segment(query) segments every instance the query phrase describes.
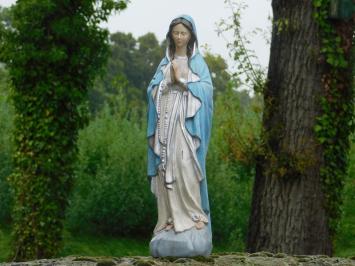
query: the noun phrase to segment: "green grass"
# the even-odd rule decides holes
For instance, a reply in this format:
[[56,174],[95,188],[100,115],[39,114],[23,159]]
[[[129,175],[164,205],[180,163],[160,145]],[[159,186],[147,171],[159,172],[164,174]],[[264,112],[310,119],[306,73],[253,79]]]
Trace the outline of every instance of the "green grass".
[[[64,247],[58,255],[58,257],[63,257],[71,255],[90,256],[111,256],[115,257],[128,256],[149,256],[149,239],[146,240],[140,239],[121,238],[104,236],[92,236],[86,235],[72,236],[69,232],[65,231],[64,234]],[[0,236],[0,263],[8,260],[10,253],[10,244],[11,230],[7,227],[1,227]]]
[[9,257],[10,253],[10,238],[11,230],[9,227],[5,226],[0,226],[0,262],[4,261]]
[[[149,256],[149,239],[144,240],[142,239],[120,238],[116,237],[83,235],[73,236],[68,231],[64,231],[64,246],[62,250],[58,255],[58,257],[63,257],[71,255],[78,256],[89,256],[102,257],[111,256],[115,257],[130,256]],[[10,245],[11,229],[8,227],[1,227],[0,236],[0,263],[8,260],[10,253]],[[226,246],[218,246],[214,245],[213,252],[231,252],[236,250]]]
[[352,144],[352,149],[350,153],[349,164],[349,174],[345,184],[344,192],[343,197],[344,195],[343,216],[340,225],[339,232],[335,244],[335,255],[337,256],[344,257],[355,256],[355,143]]
[[87,256],[112,256],[116,257],[127,256],[132,256],[136,255],[147,256],[149,255],[149,239],[136,239],[117,237],[99,236],[81,235],[77,236],[73,236],[69,233],[65,231],[64,238],[64,247],[58,256],[78,255]]
[[[65,230],[64,237],[64,247],[58,256],[61,257],[72,255],[89,256],[93,256],[97,257],[102,256],[111,256],[115,257],[128,256],[149,256],[149,239],[144,240],[140,239],[120,238],[115,237],[82,235],[80,236],[73,236]],[[344,218],[342,222],[342,227],[339,233],[336,244],[336,248],[334,256],[341,257],[349,257],[355,255],[355,207],[355,197],[350,197],[351,203],[353,204],[347,204]],[[0,231],[0,262],[4,262],[9,258],[10,250],[10,235],[11,231],[9,227],[2,227]],[[214,245],[213,253],[219,253],[237,251],[225,246]],[[353,195],[355,195],[355,181],[347,187],[352,189]],[[346,203],[350,203],[349,198]]]

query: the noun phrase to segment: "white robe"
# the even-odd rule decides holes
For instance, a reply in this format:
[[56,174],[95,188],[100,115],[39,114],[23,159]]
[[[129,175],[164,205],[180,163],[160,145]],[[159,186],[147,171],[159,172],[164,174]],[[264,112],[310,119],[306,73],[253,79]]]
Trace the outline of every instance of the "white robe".
[[[196,222],[201,221],[208,224],[208,219],[201,206],[200,189],[200,181],[204,178],[197,158],[196,151],[199,145],[199,140],[191,136],[185,128],[185,119],[194,115],[200,107],[200,101],[195,97],[183,86],[171,83],[170,72],[170,64],[168,64],[164,70],[164,79],[160,85],[154,89],[153,94],[156,106],[160,117],[155,134],[152,145],[156,154],[160,155],[163,161],[164,167],[161,166],[158,171],[158,175],[152,179],[152,191],[157,196],[158,214],[158,220],[153,234],[159,233],[168,224],[173,224],[175,232],[181,232],[194,227]],[[187,77],[188,82],[198,80],[198,77],[189,70],[187,63],[187,57],[175,57],[182,70],[182,74]],[[164,143],[164,138],[166,141],[166,149],[165,156],[163,151]]]

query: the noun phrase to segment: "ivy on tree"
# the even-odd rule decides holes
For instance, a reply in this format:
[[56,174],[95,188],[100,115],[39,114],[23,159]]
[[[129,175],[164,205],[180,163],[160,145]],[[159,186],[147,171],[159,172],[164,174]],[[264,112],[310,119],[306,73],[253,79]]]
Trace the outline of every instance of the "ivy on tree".
[[15,192],[15,200],[13,238],[13,260],[20,261],[39,258],[48,258],[56,255],[61,247],[63,221],[70,191],[73,183],[73,165],[77,152],[76,143],[79,129],[86,123],[87,112],[85,103],[87,99],[87,88],[91,85],[96,74],[105,62],[108,54],[108,31],[99,27],[100,22],[107,20],[110,13],[115,10],[124,9],[127,4],[123,1],[104,0],[98,1],[40,0],[20,1],[12,8],[12,25],[1,29],[1,61],[5,61],[11,77],[13,89],[11,95],[15,109],[15,148],[14,159],[15,169],[9,180]]
[[[323,58],[326,62],[326,70],[322,77],[322,81],[324,88],[324,95],[321,99],[322,113],[317,119],[317,123],[314,128],[318,139],[324,150],[324,159],[325,163],[320,172],[321,173],[323,190],[325,195],[325,205],[328,216],[328,220],[331,236],[333,240],[336,234],[341,216],[342,193],[347,172],[348,162],[348,156],[350,148],[350,141],[349,137],[355,128],[354,99],[354,76],[351,72],[354,68],[354,54],[350,53],[354,50],[355,35],[353,33],[353,25],[348,22],[332,21],[328,19],[330,0],[313,0],[313,4],[315,11],[313,15],[319,26],[321,37],[321,51]],[[348,37],[352,35],[352,39]]]

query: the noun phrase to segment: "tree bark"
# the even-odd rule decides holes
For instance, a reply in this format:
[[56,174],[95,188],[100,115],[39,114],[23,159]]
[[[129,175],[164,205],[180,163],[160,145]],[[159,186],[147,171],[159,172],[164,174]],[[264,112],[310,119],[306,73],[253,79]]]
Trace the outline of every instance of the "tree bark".
[[332,254],[332,243],[329,230],[328,219],[324,203],[325,198],[321,186],[320,168],[324,163],[322,146],[317,141],[314,130],[316,119],[321,113],[322,109],[320,99],[325,94],[322,82],[322,75],[326,70],[326,64],[320,53],[320,33],[319,28],[312,15],[314,11],[311,0],[272,0],[274,18],[268,76],[268,80],[264,92],[265,109],[263,117],[263,123],[266,151],[264,155],[259,157],[257,161],[255,180],[247,243],[247,250],[251,252],[260,251],[282,252],[292,254]]

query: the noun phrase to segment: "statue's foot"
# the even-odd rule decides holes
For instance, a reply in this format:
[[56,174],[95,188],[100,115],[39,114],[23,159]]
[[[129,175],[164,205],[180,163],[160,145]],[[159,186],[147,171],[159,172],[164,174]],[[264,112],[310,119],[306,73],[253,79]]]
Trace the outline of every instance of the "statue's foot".
[[200,229],[204,228],[205,224],[203,221],[199,221],[195,223],[195,225],[196,229],[200,230]]
[[167,231],[171,230],[172,228],[173,230],[174,225],[172,224],[167,224],[164,230]]

